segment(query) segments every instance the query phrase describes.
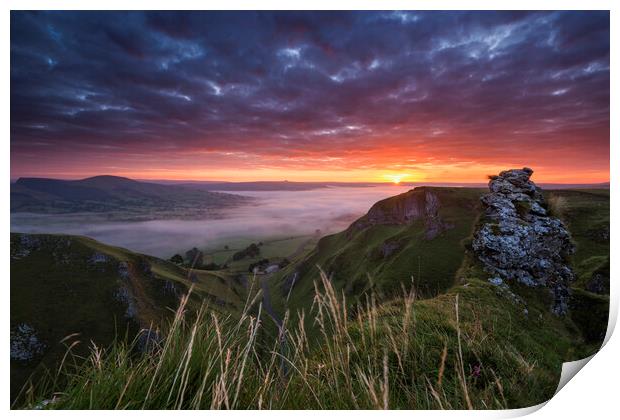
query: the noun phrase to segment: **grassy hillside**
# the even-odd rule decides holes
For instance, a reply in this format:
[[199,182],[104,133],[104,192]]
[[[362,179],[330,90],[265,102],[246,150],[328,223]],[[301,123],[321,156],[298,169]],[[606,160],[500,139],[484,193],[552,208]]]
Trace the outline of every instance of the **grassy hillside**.
[[[247,271],[248,266],[252,263],[264,258],[270,259],[277,258],[290,258],[300,254],[301,252],[308,251],[314,247],[319,238],[319,235],[296,235],[294,236],[284,235],[269,237],[261,237],[253,236],[234,238],[227,238],[225,241],[221,240],[216,240],[207,247],[202,249],[205,263],[213,262],[219,264],[227,264],[230,268],[234,267]],[[260,255],[256,257],[252,258],[247,257],[237,261],[232,258],[235,253],[244,249],[251,243],[259,244],[260,250]]]
[[561,190],[551,191],[546,194],[552,210],[566,223],[576,247],[576,251],[572,258],[572,264],[576,275],[576,279],[572,286],[573,292],[571,300],[571,315],[588,341],[592,344],[593,348],[598,348],[602,342],[606,333],[609,309],[610,268],[610,244],[609,240],[610,228],[610,191],[603,189],[591,189],[589,190]]
[[263,326],[254,316],[243,316],[233,323],[201,311],[193,323],[184,324],[182,310],[170,326],[166,340],[158,350],[135,359],[127,347],[120,345],[110,349],[99,358],[90,360],[71,376],[68,385],[60,389],[49,386],[31,400],[30,406],[42,406],[41,401],[46,400],[46,408],[78,409],[201,408],[338,409],[383,408],[430,409],[496,409],[525,407],[543,402],[552,396],[560,376],[562,362],[584,356],[579,343],[574,341],[575,332],[569,320],[553,316],[545,304],[532,301],[528,315],[508,296],[500,293],[490,283],[473,278],[432,299],[418,300],[413,292],[380,304],[371,293],[365,303],[350,311],[323,274],[318,280],[313,309],[305,314],[320,326],[317,338],[308,338],[302,323],[284,325],[284,335],[270,343],[259,340]]
[[576,245],[576,252],[573,257],[573,263],[578,279],[576,285],[580,287],[585,288],[592,275],[598,271],[603,271],[609,279],[609,237],[610,215],[610,199],[609,190],[559,190],[547,192],[547,198],[555,212],[566,224]]
[[[567,224],[578,250],[572,258],[577,278],[573,287],[569,316],[559,317],[550,313],[551,295],[520,284],[511,284],[509,289],[492,285],[469,250],[469,241],[480,214],[479,199],[484,190],[459,188],[421,188],[381,201],[346,231],[322,238],[314,249],[299,252],[282,272],[259,276],[256,282],[238,277],[244,267],[233,267],[223,271],[197,272],[194,288],[172,318],[163,317],[162,342],[150,352],[135,354],[135,347],[122,340],[84,361],[69,359],[59,376],[65,383],[42,382],[23,402],[27,408],[47,403],[46,408],[456,408],[518,408],[540,403],[554,395],[563,362],[583,358],[598,350],[607,322],[609,296],[588,290],[593,278],[599,283],[609,257],[609,192],[561,190],[546,192],[550,210]],[[161,260],[102,245],[84,238],[73,238],[84,249],[81,262],[99,251],[120,262],[129,257],[136,268],[145,260],[150,263],[150,277],[172,282],[184,293],[190,284],[186,270]],[[71,277],[71,270],[64,272],[56,260],[45,260],[29,276],[48,266],[58,271],[58,278]],[[145,287],[143,313],[163,304]],[[87,263],[82,278],[99,278]],[[57,252],[48,250],[37,258],[57,258]],[[138,269],[139,285],[151,282]],[[33,258],[35,253],[23,257],[18,246],[16,258]],[[162,312],[154,309],[143,323]],[[85,304],[83,299],[70,301],[72,305]],[[123,307],[111,317],[122,318]]]
[[[384,214],[398,214],[404,201],[408,200],[414,205],[419,201],[423,207],[426,193],[435,195],[439,203],[438,215],[444,227],[432,240],[427,234],[429,228],[425,216],[412,221],[397,222],[388,216],[385,222],[367,223],[366,216],[354,223],[346,231],[322,238],[314,250],[296,261],[273,280],[272,294],[277,294],[273,300],[279,303],[280,307],[298,308],[307,306],[310,301],[306,298],[313,294],[313,283],[318,276],[318,267],[322,268],[332,280],[336,290],[343,290],[350,299],[358,296],[374,287],[375,291],[387,296],[401,293],[401,284],[409,284],[413,276],[417,292],[422,296],[433,296],[449,288],[454,283],[455,275],[463,261],[464,242],[471,234],[480,210],[479,199],[482,189],[420,187],[406,193],[380,201],[372,208]],[[287,304],[283,302],[291,291]]]
[[[197,308],[205,299],[213,310],[229,314],[238,313],[243,305],[245,292],[244,286],[224,273],[195,271],[190,275],[187,270],[156,258],[134,253],[125,249],[109,246],[85,237],[61,235],[41,235],[11,234],[11,394],[13,399],[31,374],[44,368],[54,369],[63,357],[68,346],[79,340],[73,351],[77,354],[86,354],[92,341],[99,346],[108,346],[116,339],[135,336],[140,328],[158,327],[175,312],[180,298],[193,283],[195,292],[190,303],[192,308]],[[73,334],[79,334],[62,343],[62,339]],[[30,347],[32,336],[38,344]]]
[[[374,205],[367,215],[355,222],[345,231],[322,238],[314,249],[296,260],[286,269],[269,279],[272,303],[282,315],[287,309],[293,313],[302,308],[308,309],[312,302],[307,298],[314,293],[314,282],[319,276],[319,267],[325,271],[338,293],[344,293],[350,302],[355,302],[359,296],[371,290],[383,299],[400,293],[404,284],[414,283],[418,296],[428,298],[444,292],[466,276],[463,257],[480,214],[480,197],[487,189],[431,187],[419,187],[414,190],[380,201]],[[565,222],[576,245],[576,253],[571,257],[577,280],[573,283],[572,315],[583,333],[592,344],[592,348],[597,348],[605,334],[609,301],[609,190],[556,190],[545,192],[550,210]],[[444,228],[429,240],[427,233],[429,228],[426,217],[404,222],[398,219],[406,203],[424,202],[427,193],[436,195],[438,203],[438,216]],[[594,279],[604,284],[603,291],[596,294],[588,286]],[[484,279],[484,274],[479,273],[479,278]]]

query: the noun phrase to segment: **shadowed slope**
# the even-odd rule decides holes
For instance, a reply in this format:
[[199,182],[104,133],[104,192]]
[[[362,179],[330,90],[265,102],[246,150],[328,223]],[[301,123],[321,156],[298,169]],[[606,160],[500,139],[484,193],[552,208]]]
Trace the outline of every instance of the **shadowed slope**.
[[79,354],[85,354],[92,340],[99,346],[107,346],[117,339],[135,336],[139,329],[152,327],[156,329],[176,310],[180,298],[193,283],[195,291],[189,305],[193,311],[205,300],[214,310],[228,314],[238,313],[243,305],[245,290],[243,286],[224,273],[195,270],[190,282],[187,270],[160,259],[131,252],[125,249],[109,246],[85,237],[58,235],[11,234],[11,394],[14,398],[27,379],[39,366],[54,369],[65,353],[65,345],[60,343],[67,335],[78,334],[66,346],[77,340],[81,343],[73,350]]

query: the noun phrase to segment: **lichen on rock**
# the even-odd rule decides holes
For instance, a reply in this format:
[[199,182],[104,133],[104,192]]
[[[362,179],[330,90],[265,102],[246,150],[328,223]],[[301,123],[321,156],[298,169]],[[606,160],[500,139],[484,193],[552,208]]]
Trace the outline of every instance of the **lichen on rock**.
[[108,262],[109,261],[109,257],[108,256],[104,254],[99,252],[95,252],[90,258],[89,261],[88,259],[89,264],[104,264]]
[[20,323],[11,329],[10,340],[10,356],[11,360],[23,362],[29,362],[31,361],[43,353],[46,347],[37,335],[35,328],[26,323]]
[[129,290],[125,286],[121,286],[120,288],[115,291],[114,296],[115,299],[126,306],[125,317],[129,319],[136,319],[138,312],[136,304],[135,299]]
[[485,210],[480,227],[474,235],[472,247],[477,257],[483,264],[485,271],[492,275],[494,280],[515,281],[528,286],[548,289],[553,297],[552,311],[559,315],[563,315],[568,311],[569,284],[575,277],[566,259],[575,251],[569,233],[560,220],[548,214],[542,192],[530,179],[533,171],[529,168],[505,170],[490,179],[489,186],[490,192],[481,198]]
[[129,280],[130,278],[130,273],[129,266],[128,262],[124,261],[120,261],[118,265],[118,275],[121,280]]
[[430,189],[426,187],[418,187],[414,189],[394,197],[379,201],[372,206],[366,215],[354,222],[347,231],[349,237],[355,232],[366,228],[370,226],[383,225],[405,225],[419,220],[423,221],[425,226],[424,237],[427,240],[431,240],[448,230],[454,227],[452,224],[444,222],[440,216],[439,212],[441,205],[438,195]]

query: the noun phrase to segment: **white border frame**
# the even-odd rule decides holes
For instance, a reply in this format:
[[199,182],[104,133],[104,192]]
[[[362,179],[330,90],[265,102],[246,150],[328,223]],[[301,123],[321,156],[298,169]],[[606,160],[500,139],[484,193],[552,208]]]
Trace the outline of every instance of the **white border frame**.
[[[2,202],[4,241],[0,242],[0,255],[6,256],[2,259],[3,299],[3,337],[9,338],[10,296],[8,292],[10,273],[9,256],[10,209],[9,202],[10,184],[10,10],[66,10],[70,9],[87,10],[197,10],[201,9],[220,10],[248,9],[253,10],[329,10],[352,9],[377,10],[403,9],[438,10],[611,10],[611,37],[610,86],[611,91],[610,114],[611,139],[618,138],[618,121],[613,118],[617,103],[616,91],[618,67],[618,6],[619,2],[596,0],[585,1],[567,0],[547,0],[543,2],[531,0],[475,1],[450,0],[424,1],[385,0],[380,2],[367,0],[323,0],[290,2],[279,0],[264,0],[257,2],[230,0],[223,2],[188,0],[163,1],[159,0],[135,0],[130,2],[120,0],[92,1],[64,0],[51,1],[37,0],[4,0],[5,10],[1,18],[2,43],[1,68],[3,84],[2,119],[2,165],[5,175],[5,183],[0,183]],[[604,348],[577,374],[577,379],[569,381],[549,403],[527,409],[484,412],[440,411],[391,411],[387,413],[367,411],[320,413],[329,417],[354,416],[358,419],[375,418],[379,415],[405,419],[416,418],[496,418],[515,417],[535,412],[534,419],[610,418],[610,413],[618,411],[619,403],[617,391],[620,378],[620,338],[611,335],[617,319],[620,290],[617,285],[620,237],[617,223],[611,222],[611,279],[610,322]],[[288,420],[292,413],[284,411],[195,413],[186,411],[172,414],[183,419],[206,415],[229,419],[241,419],[247,416],[257,419]],[[9,415],[16,417],[78,418],[84,416],[82,412],[52,411],[47,412],[11,411]],[[618,180],[619,165],[616,144],[610,143],[610,163],[611,179]],[[92,418],[104,418],[112,415],[125,418],[136,415],[132,412],[114,412],[92,411],[87,414]],[[611,183],[611,218],[615,221],[618,211],[618,196],[616,184]],[[0,357],[2,372],[9,372],[9,349],[5,342]],[[5,410],[9,408],[9,375],[5,373],[0,392],[6,402]],[[297,418],[309,418],[318,414],[300,409],[292,414]],[[160,411],[147,414],[157,419],[171,415],[167,412]]]

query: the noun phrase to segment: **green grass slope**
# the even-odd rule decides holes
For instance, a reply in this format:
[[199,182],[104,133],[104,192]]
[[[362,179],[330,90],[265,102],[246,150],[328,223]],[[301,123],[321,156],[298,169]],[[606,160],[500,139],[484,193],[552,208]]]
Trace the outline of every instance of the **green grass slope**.
[[591,189],[587,190],[556,190],[547,192],[546,197],[553,212],[564,221],[571,234],[572,239],[576,246],[576,251],[572,258],[572,264],[577,278],[572,285],[571,310],[571,316],[579,326],[585,338],[591,343],[592,347],[598,349],[602,342],[606,333],[609,308],[610,266],[610,244],[609,240],[610,224],[610,191],[606,189]]
[[[314,294],[314,284],[319,274],[319,266],[329,276],[336,291],[344,294],[351,304],[363,293],[372,290],[384,299],[400,293],[403,284],[408,284],[413,280],[418,296],[428,298],[444,292],[467,276],[463,268],[465,252],[481,212],[480,197],[488,190],[468,188],[419,187],[406,193],[383,200],[375,204],[368,214],[352,224],[346,231],[322,238],[314,249],[297,259],[287,268],[270,279],[271,302],[282,315],[287,311],[294,313],[301,308],[309,308],[312,302],[308,297]],[[554,190],[545,192],[550,210],[567,225],[577,249],[571,260],[577,279],[572,285],[571,315],[594,349],[598,347],[605,334],[609,302],[609,190]],[[438,204],[437,214],[444,228],[430,239],[427,234],[429,228],[426,216],[402,221],[402,214],[414,210],[417,201],[424,208],[427,193],[435,194]],[[593,286],[602,284],[603,292],[593,293]],[[483,273],[476,273],[483,279]]]
[[[520,284],[510,284],[510,290],[492,285],[467,246],[479,219],[481,189],[453,188],[419,188],[381,201],[346,231],[322,238],[314,249],[298,255],[283,271],[258,278],[261,286],[245,292],[229,271],[200,273],[195,290],[173,320],[163,320],[165,340],[156,351],[134,355],[123,341],[84,361],[70,361],[64,384],[44,383],[25,398],[24,407],[34,407],[46,399],[48,408],[281,408],[285,409],[420,408],[518,408],[539,404],[552,396],[557,386],[563,362],[584,358],[598,350],[607,323],[608,295],[588,291],[588,284],[609,266],[609,192],[602,191],[559,190],[546,192],[551,212],[565,221],[578,250],[572,259],[576,274],[568,317],[557,317],[550,312],[550,295]],[[152,259],[151,271],[161,277],[187,285],[184,269]],[[225,304],[197,305],[208,292],[230,304]],[[280,318],[279,333],[264,314],[275,311]],[[269,295],[273,308],[265,303],[256,292]],[[255,304],[243,305],[245,295]]]
[[[10,284],[11,302],[11,396],[13,401],[32,373],[40,375],[43,369],[55,369],[72,343],[80,341],[73,349],[74,354],[86,354],[92,341],[99,346],[108,346],[115,340],[127,336],[134,337],[140,328],[158,327],[176,311],[180,297],[193,285],[195,291],[190,305],[197,307],[205,300],[216,312],[237,313],[243,305],[245,288],[225,273],[195,271],[191,276],[187,270],[153,257],[137,254],[125,249],[109,246],[85,237],[61,235],[36,235],[11,233],[11,280]],[[61,344],[62,339],[73,334],[77,335]]]
[[[409,284],[413,276],[417,292],[422,296],[430,297],[444,291],[452,285],[463,258],[464,242],[471,234],[479,213],[482,189],[419,187],[408,192],[381,201],[374,205],[369,214],[352,224],[346,231],[322,238],[314,250],[295,261],[288,268],[273,279],[272,294],[281,309],[307,307],[314,292],[314,282],[318,277],[318,267],[324,270],[332,280],[335,288],[343,291],[351,299],[373,288],[385,296],[400,294],[402,284]],[[418,208],[424,209],[426,197],[430,193],[438,199],[438,216],[444,228],[432,238],[428,237],[428,224],[425,216],[410,220],[400,220],[399,217]],[[377,214],[381,214],[382,220],[367,220]]]
[[604,272],[609,278],[609,237],[610,215],[610,194],[609,190],[598,189],[600,190],[560,190],[550,191],[545,195],[552,209],[566,224],[576,245],[576,251],[573,257],[573,264],[577,277],[576,286],[585,288],[595,272]]
[[63,388],[49,386],[33,397],[27,407],[40,406],[44,399],[49,409],[221,409],[468,409],[498,409],[526,407],[546,401],[554,394],[560,375],[562,362],[584,356],[570,320],[552,315],[545,304],[532,302],[529,313],[524,313],[520,305],[486,281],[472,278],[434,298],[419,301],[412,292],[379,304],[372,294],[351,312],[325,275],[318,278],[319,286],[312,299],[316,304],[305,315],[319,326],[319,334],[311,340],[302,323],[285,323],[284,335],[269,342],[259,341],[264,324],[248,314],[232,322],[201,311],[193,322],[183,323],[183,310],[168,330],[167,338],[158,351],[133,357],[125,346],[117,346],[82,365]]

